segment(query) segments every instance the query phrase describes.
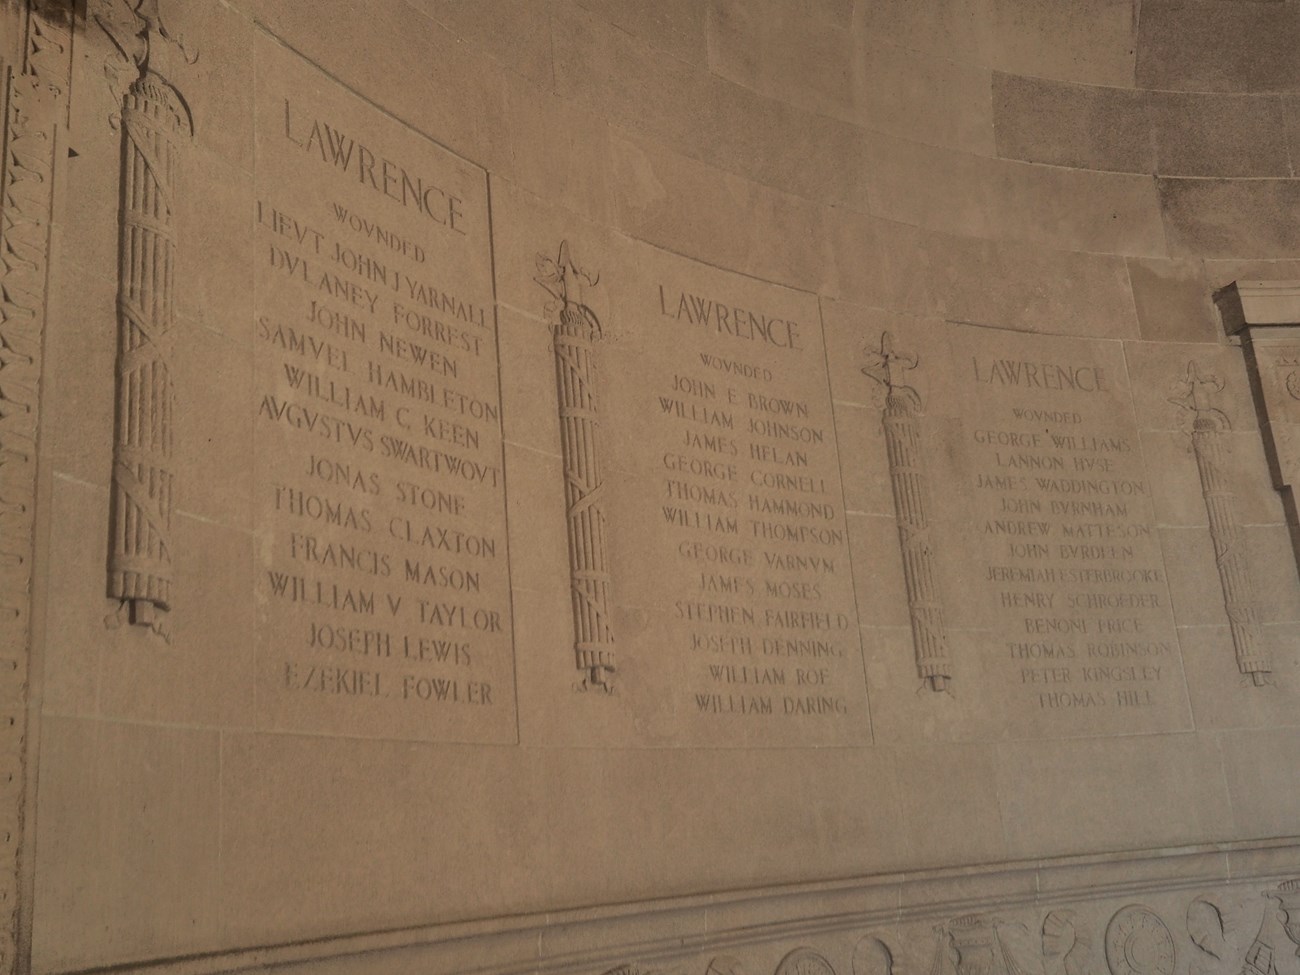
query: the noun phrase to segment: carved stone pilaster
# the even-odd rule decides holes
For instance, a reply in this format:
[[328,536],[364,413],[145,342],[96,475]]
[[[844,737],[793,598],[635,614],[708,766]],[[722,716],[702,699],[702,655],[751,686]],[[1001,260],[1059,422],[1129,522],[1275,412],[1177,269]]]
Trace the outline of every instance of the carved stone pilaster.
[[918,674],[935,692],[944,690],[953,673],[942,601],[936,579],[929,516],[929,492],[920,426],[921,400],[916,390],[903,382],[903,371],[917,367],[917,356],[894,351],[891,333],[883,333],[879,351],[866,350],[870,363],[861,370],[887,388],[883,419]]
[[584,675],[584,686],[611,690],[615,667],[604,505],[604,490],[595,371],[594,344],[602,335],[600,321],[581,297],[582,286],[594,286],[599,280],[573,264],[566,241],[555,260],[539,255],[537,281],[556,298],[553,309],[559,319],[553,325],[555,359],[566,501],[572,606],[574,620],[576,666]]
[[20,874],[25,827],[27,743],[29,738],[27,706],[31,638],[31,606],[37,437],[42,340],[47,310],[46,289],[57,155],[66,121],[72,50],[73,0],[48,0],[26,7],[23,63],[3,68],[4,155],[0,165],[0,973],[18,971],[25,911]]
[[1297,505],[1296,487],[1300,482],[1300,281],[1238,281],[1221,290],[1215,297],[1226,333],[1240,338],[1274,486],[1281,494],[1296,557],[1300,565],[1300,509]]

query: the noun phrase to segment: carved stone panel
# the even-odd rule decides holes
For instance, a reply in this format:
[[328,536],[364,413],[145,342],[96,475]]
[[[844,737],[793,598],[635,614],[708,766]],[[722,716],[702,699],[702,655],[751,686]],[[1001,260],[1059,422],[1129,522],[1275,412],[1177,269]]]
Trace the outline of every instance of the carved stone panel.
[[[960,326],[937,326],[908,337],[910,346],[927,351],[924,366],[907,374],[926,404],[926,459],[933,501],[937,580],[948,585],[946,616],[954,663],[952,702],[937,711],[946,734],[1033,736],[1093,735],[1188,727],[1187,695],[1149,478],[1143,459],[1122,349],[1118,343],[1024,335]],[[911,735],[907,714],[921,714],[922,702],[899,702],[898,723],[889,722],[891,734]]]
[[352,95],[268,39],[259,41],[255,180],[254,493],[259,548],[255,591],[259,607],[258,720],[265,727],[424,740],[501,741],[514,740],[512,619],[504,515],[504,481],[486,175]]

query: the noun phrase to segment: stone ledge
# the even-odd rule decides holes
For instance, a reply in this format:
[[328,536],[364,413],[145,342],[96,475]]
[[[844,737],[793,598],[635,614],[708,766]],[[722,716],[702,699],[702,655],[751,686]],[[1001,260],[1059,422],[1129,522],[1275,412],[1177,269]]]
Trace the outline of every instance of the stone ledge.
[[1216,292],[1215,301],[1221,314],[1225,330],[1230,336],[1249,326],[1264,325],[1286,325],[1300,323],[1300,280],[1239,280]]
[[956,868],[712,894],[353,935],[79,971],[75,975],[214,975],[237,972],[288,973],[316,971],[374,973],[419,971],[425,975],[617,972],[621,975],[669,973],[753,974],[754,968],[721,968],[707,959],[777,946],[785,953],[800,945],[839,941],[889,929],[890,934],[915,926],[927,932],[972,925],[1000,926],[1016,911],[1111,908],[1132,900],[1213,888],[1222,899],[1246,892],[1248,904],[1300,873],[1300,837]]

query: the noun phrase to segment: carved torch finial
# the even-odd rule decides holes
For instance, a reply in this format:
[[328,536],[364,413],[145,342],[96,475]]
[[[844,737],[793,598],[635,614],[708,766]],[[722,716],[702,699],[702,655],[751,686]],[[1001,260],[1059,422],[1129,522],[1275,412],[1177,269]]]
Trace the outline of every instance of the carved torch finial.
[[864,350],[869,358],[869,364],[863,367],[862,372],[882,383],[890,390],[909,390],[916,393],[904,380],[904,373],[916,368],[919,363],[919,357],[914,353],[903,353],[895,350],[892,333],[886,331],[882,333],[879,351]]
[[547,313],[554,316],[564,325],[584,327],[590,330],[594,338],[603,335],[601,323],[584,299],[584,293],[587,288],[594,288],[599,282],[599,274],[593,274],[579,266],[573,261],[567,240],[561,242],[557,258],[553,259],[539,254],[537,261],[538,272],[534,280],[549,292],[555,300],[547,305]]
[[1208,373],[1203,376],[1197,363],[1193,360],[1188,363],[1186,375],[1181,384],[1184,388],[1184,396],[1171,399],[1174,404],[1191,411],[1198,429],[1228,429],[1230,425],[1227,416],[1213,405],[1212,395],[1222,392],[1225,387],[1223,379],[1214,374]]

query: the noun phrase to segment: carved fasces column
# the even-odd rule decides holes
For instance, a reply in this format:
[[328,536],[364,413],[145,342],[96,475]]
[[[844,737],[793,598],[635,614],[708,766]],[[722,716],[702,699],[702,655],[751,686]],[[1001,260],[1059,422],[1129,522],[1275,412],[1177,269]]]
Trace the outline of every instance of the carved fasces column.
[[172,521],[174,472],[175,400],[172,351],[177,277],[175,222],[179,154],[193,132],[189,112],[178,92],[149,66],[148,45],[160,25],[141,18],[139,35],[145,42],[138,75],[124,94],[121,117],[122,149],[120,204],[116,433],[112,479],[111,536],[108,577],[108,596],[120,600],[130,622],[163,631],[158,615],[172,607]]
[[1202,376],[1195,362],[1189,364],[1184,385],[1187,394],[1175,402],[1192,414],[1192,438],[1224,600],[1239,670],[1257,686],[1265,684],[1272,669],[1270,658],[1263,641],[1260,617],[1249,559],[1240,525],[1235,496],[1229,484],[1224,466],[1221,433],[1231,428],[1227,416],[1213,405],[1211,397],[1225,388],[1221,378],[1211,375]]
[[1168,927],[1156,912],[1141,904],[1131,904],[1122,908],[1112,916],[1105,930],[1105,952],[1108,969],[1112,975],[1173,975],[1176,970],[1177,952],[1175,941]]
[[564,472],[576,665],[583,675],[583,686],[611,690],[615,666],[604,504],[604,493],[593,343],[602,336],[600,321],[582,298],[582,288],[594,286],[599,280],[573,264],[566,241],[561,244],[557,260],[539,255],[537,281],[556,298],[549,309],[557,319],[553,325],[562,460]]
[[883,333],[879,351],[865,350],[871,362],[861,371],[887,387],[883,420],[898,527],[918,675],[935,691],[943,691],[953,674],[943,607],[935,574],[929,515],[928,484],[920,429],[921,401],[916,390],[902,382],[903,371],[917,367],[918,358],[913,354],[895,352],[891,333]]
[[22,62],[12,65],[0,64],[0,104],[4,112],[3,158],[0,162],[0,785],[0,972],[22,971],[30,924],[29,885],[24,885],[22,863],[31,859],[26,849],[30,726],[28,710],[36,484],[36,456],[42,340],[46,322],[51,220],[54,206],[55,172],[66,126],[71,69],[73,4],[70,0],[49,0],[29,6],[15,19],[24,30]]

